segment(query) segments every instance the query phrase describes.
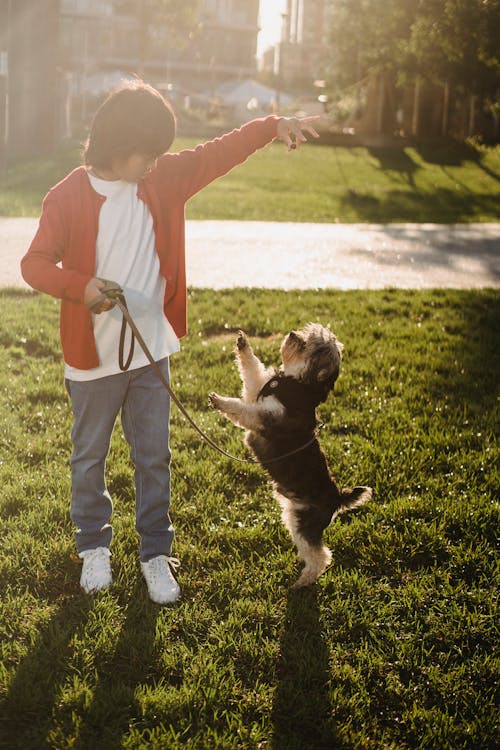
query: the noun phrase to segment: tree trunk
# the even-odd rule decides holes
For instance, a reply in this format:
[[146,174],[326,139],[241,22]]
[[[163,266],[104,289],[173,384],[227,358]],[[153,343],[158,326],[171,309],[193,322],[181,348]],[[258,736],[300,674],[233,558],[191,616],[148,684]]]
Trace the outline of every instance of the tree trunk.
[[477,95],[471,95],[469,101],[469,111],[468,134],[469,137],[474,135],[475,127],[476,113]]
[[420,130],[420,106],[421,84],[421,79],[418,75],[415,82],[414,93],[413,109],[412,124],[412,136],[418,137]]
[[443,105],[442,122],[441,135],[445,137],[448,133],[449,112],[450,100],[450,85],[448,80],[444,85],[443,94]]
[[382,134],[383,130],[383,122],[385,99],[385,86],[384,75],[379,72],[377,81],[378,85],[377,87],[378,91],[377,112],[377,116],[376,127],[378,135]]

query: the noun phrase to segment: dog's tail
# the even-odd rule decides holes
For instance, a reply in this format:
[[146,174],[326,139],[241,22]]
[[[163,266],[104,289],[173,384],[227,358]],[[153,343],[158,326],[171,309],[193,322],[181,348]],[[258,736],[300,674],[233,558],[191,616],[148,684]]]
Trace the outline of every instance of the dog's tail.
[[340,495],[340,507],[337,509],[336,514],[337,515],[362,505],[370,500],[373,492],[371,487],[362,486],[358,486],[352,489],[348,488],[342,488]]

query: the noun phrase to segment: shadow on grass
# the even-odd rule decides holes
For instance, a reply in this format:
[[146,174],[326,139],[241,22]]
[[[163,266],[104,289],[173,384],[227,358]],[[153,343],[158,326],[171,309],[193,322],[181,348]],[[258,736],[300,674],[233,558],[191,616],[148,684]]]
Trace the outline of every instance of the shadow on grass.
[[357,190],[348,190],[340,200],[342,209],[349,213],[355,212],[359,220],[374,223],[386,223],[389,216],[392,222],[460,223],[486,217],[490,221],[498,220],[498,196],[485,193],[460,192],[455,189],[439,187],[427,193],[408,189],[386,191],[377,196]]
[[[98,654],[94,664],[72,665],[75,649],[73,641],[81,638],[97,602],[93,598],[79,596],[71,601],[65,601],[40,632],[38,638],[18,669],[6,697],[0,704],[0,746],[12,750],[58,746],[53,737],[64,736],[68,742],[76,735],[77,739],[71,746],[83,750],[94,749],[111,750],[122,747],[122,736],[137,713],[134,695],[137,685],[147,680],[152,657],[158,608],[148,601],[142,578],[138,576],[115,647],[108,653]],[[70,704],[60,702],[68,685],[71,693]],[[88,704],[89,689],[94,682],[95,687]],[[77,727],[74,722],[75,715],[82,716]],[[89,643],[89,649],[94,649],[95,644]],[[100,643],[96,648],[105,649]]]
[[460,166],[467,162],[480,163],[481,153],[469,143],[465,142],[460,142],[449,139],[431,139],[427,141],[419,141],[414,147],[424,161],[430,164],[441,166],[455,167]]
[[300,591],[290,591],[288,601],[284,630],[280,645],[281,658],[278,672],[279,684],[276,691],[272,712],[273,732],[272,750],[329,750],[341,747],[333,721],[329,696],[329,650],[322,631],[316,587]]
[[97,749],[112,750],[121,748],[123,735],[138,714],[137,706],[135,702],[135,690],[138,685],[147,681],[153,660],[155,630],[159,607],[147,600],[143,578],[139,575],[132,591],[125,620],[113,653],[97,667],[96,686],[94,690],[91,704],[82,716],[82,722],[78,739],[74,747],[80,750]]
[[70,601],[65,600],[47,623],[41,628],[36,641],[21,663],[5,697],[0,704],[0,746],[10,750],[45,747],[47,737],[52,725],[52,720],[59,689],[67,670],[67,666],[72,656],[71,642],[75,634],[83,628],[93,607],[93,600],[79,597]]
[[500,292],[496,290],[458,292],[456,298],[450,298],[450,293],[442,303],[449,312],[446,327],[446,334],[451,337],[450,346],[446,356],[436,357],[433,375],[426,384],[429,394],[436,400],[441,399],[446,395],[450,396],[455,404],[462,404],[467,412],[475,413],[480,420],[482,414],[498,408],[498,388],[500,368],[500,349],[498,345],[498,332],[500,324]]
[[494,180],[500,181],[500,175],[485,164],[484,163],[484,154],[482,150],[477,148],[471,143],[454,141],[449,139],[437,141],[433,140],[426,142],[421,142],[417,144],[415,148],[423,160],[430,164],[434,164],[443,167],[455,167],[464,165],[467,161],[475,164]]
[[395,173],[403,178],[410,186],[415,187],[414,174],[420,167],[404,149],[376,147],[370,147],[368,150],[371,156],[375,158],[379,163],[379,167],[382,171]]

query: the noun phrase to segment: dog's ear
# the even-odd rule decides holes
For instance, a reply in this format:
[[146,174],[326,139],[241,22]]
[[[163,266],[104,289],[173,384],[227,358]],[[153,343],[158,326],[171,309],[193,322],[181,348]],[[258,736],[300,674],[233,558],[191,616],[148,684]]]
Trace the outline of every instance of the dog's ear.
[[289,339],[302,348],[305,348],[306,344],[305,340],[301,335],[294,331],[289,332]]
[[327,392],[333,390],[335,383],[338,378],[339,374],[339,368],[336,368],[334,372],[330,370],[324,369],[320,370],[317,377],[318,382],[324,387]]

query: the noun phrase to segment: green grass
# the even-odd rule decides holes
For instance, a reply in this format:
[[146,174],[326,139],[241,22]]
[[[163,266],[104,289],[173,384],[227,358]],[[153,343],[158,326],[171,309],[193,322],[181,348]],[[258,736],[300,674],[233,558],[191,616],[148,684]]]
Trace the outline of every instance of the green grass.
[[[314,222],[426,222],[447,223],[500,221],[500,147],[490,148],[450,141],[403,148],[334,147],[323,145],[306,146],[298,153],[288,153],[282,144],[273,144],[255,155],[243,165],[199,193],[188,205],[188,219],[233,219]],[[45,192],[79,162],[78,149],[59,150],[52,159],[20,163],[9,168],[0,183],[0,216],[38,216]],[[178,139],[176,149],[193,146],[194,140]]]
[[500,295],[497,291],[352,292],[190,291],[190,334],[172,363],[174,389],[201,424],[230,451],[245,455],[240,432],[205,407],[209,390],[235,395],[239,387],[231,353],[236,328],[244,326],[265,362],[276,362],[280,334],[311,319],[331,324],[346,347],[343,370],[334,395],[321,408],[322,444],[340,484],[365,483],[375,487],[372,503],[336,521],[325,534],[334,556],[332,566],[310,590],[290,591],[300,569],[262,470],[228,461],[204,445],[175,408],[172,415],[174,552],[182,561],[179,576],[184,598],[173,608],[160,608],[149,602],[139,570],[138,542],[133,526],[133,476],[120,427],[114,434],[108,468],[109,488],[114,499],[113,588],[92,599],[79,590],[80,565],[73,546],[69,509],[70,407],[62,384],[55,301],[22,291],[0,292],[0,341],[4,355],[0,375],[1,660],[0,673],[0,746],[12,750],[67,749],[310,750],[423,748],[445,750],[495,748],[498,735],[495,688],[498,683],[498,561],[494,552],[498,525],[498,330]]

